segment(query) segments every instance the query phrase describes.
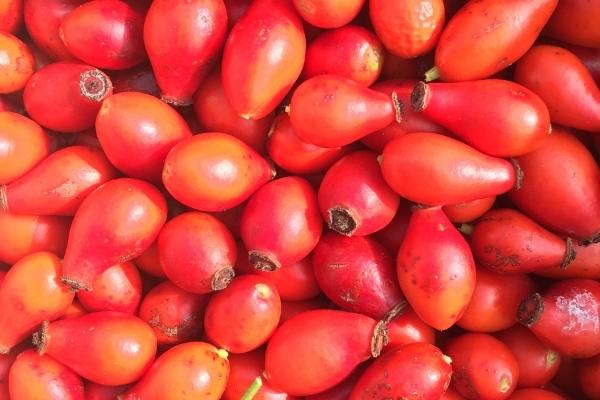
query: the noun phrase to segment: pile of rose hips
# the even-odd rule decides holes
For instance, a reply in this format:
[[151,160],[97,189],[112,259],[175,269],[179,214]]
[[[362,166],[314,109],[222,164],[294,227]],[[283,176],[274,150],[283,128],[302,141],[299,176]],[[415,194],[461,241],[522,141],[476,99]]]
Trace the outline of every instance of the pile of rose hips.
[[130,0],[7,0],[0,2],[0,386],[0,400],[92,399],[153,400],[185,399],[266,400],[600,399],[600,56],[600,0]]

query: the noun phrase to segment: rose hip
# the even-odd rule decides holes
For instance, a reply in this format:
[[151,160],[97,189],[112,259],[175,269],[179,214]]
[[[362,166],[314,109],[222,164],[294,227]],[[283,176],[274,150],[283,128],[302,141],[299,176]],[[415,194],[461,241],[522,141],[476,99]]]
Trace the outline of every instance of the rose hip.
[[[113,95],[104,100],[97,116],[95,126],[98,139],[106,155],[113,165],[130,177],[148,180],[157,183],[161,181],[161,176],[167,154],[179,142],[193,136],[186,122],[173,108],[156,98],[148,94],[133,92],[126,92]],[[132,152],[136,153],[136,157],[131,156]]]
[[293,0],[294,5],[298,11],[306,21],[315,26],[323,28],[335,28],[345,25],[354,19],[359,13],[366,0]]
[[250,263],[257,269],[269,271],[274,270],[298,261],[309,255],[316,245],[321,235],[322,227],[322,221],[318,208],[316,193],[307,180],[299,177],[285,177],[266,184],[255,193],[248,202],[241,217],[241,235],[245,246],[248,250]]
[[114,265],[108,268],[93,281],[90,292],[86,291],[78,291],[77,297],[85,309],[89,311],[117,311],[126,313],[135,314],[142,297],[142,281],[139,272],[136,267],[132,262],[125,262]]
[[227,288],[213,295],[208,303],[204,317],[204,327],[207,338],[218,346],[232,353],[245,353],[256,349],[266,342],[276,329],[281,315],[281,301],[276,288],[268,279],[254,275],[245,275],[235,278]]
[[84,386],[80,377],[70,369],[47,355],[39,355],[35,351],[30,349],[23,352],[17,357],[11,368],[9,376],[9,389],[11,398],[18,399],[37,399],[60,400],[83,400],[88,398],[84,394]]
[[0,65],[0,93],[4,94],[16,92],[24,88],[27,82],[35,71],[35,61],[31,52],[27,45],[18,38],[7,32],[0,32],[0,55],[2,62]]
[[65,254],[62,280],[75,290],[83,289],[90,290],[95,278],[108,268],[120,262],[129,261],[143,253],[155,240],[167,217],[166,202],[161,193],[153,186],[143,181],[125,178],[110,181],[99,187],[84,200],[74,217]]
[[202,332],[204,311],[209,298],[207,295],[190,293],[176,286],[168,280],[157,285],[146,294],[140,306],[139,317],[152,327],[156,336],[159,345],[166,345],[177,344],[198,339]]
[[191,137],[180,142],[171,149],[166,159],[162,176],[163,183],[171,195],[186,206],[202,211],[224,211],[242,203],[260,187],[273,178],[273,171],[267,161],[248,145],[234,136],[223,133],[209,132]]
[[[132,383],[140,379],[152,362],[156,353],[156,338],[150,326],[135,316],[123,313],[110,311],[88,313],[79,317],[60,320],[49,323],[45,322],[38,332],[34,334],[33,341],[40,355],[46,354],[68,367],[83,378],[97,383],[114,386]],[[114,369],[115,364],[120,367]]]
[[121,400],[134,400],[159,398],[168,400],[175,393],[183,393],[185,398],[209,400],[219,400],[225,389],[229,375],[229,364],[226,351],[217,348],[210,344],[202,342],[188,342],[173,347],[161,355],[138,383],[121,396]]
[[53,320],[61,317],[73,300],[74,294],[67,286],[61,283],[60,279],[62,267],[60,259],[54,254],[47,252],[36,252],[28,255],[15,264],[7,273],[0,286],[0,335],[0,354],[6,354],[11,348],[19,343],[32,333],[45,320]]
[[237,248],[233,236],[222,223],[210,214],[198,212],[186,212],[172,219],[166,223],[158,238],[158,253],[163,272],[174,284],[187,291],[200,294],[223,289],[228,285],[235,274],[233,269],[237,256]]
[[451,205],[446,205],[442,207],[443,210],[451,221],[455,223],[463,223],[470,222],[479,218],[492,208],[496,200],[496,196],[491,196],[485,198],[474,200],[467,202]]
[[370,237],[347,237],[331,232],[326,234],[321,238],[314,251],[312,257],[313,268],[317,282],[329,299],[342,309],[366,315],[375,318],[383,318],[386,313],[403,300],[394,272],[393,259],[382,246]]
[[16,33],[20,28],[22,24],[23,20],[23,0],[8,0],[3,2],[0,6],[0,30],[5,32]]
[[0,186],[0,208],[11,213],[37,215],[73,216],[85,198],[98,187],[112,179],[117,178],[118,173],[106,157],[101,149],[88,146],[70,146],[54,152],[24,175],[5,186]]
[[97,114],[101,106],[101,101],[112,94],[112,83],[107,75],[94,67],[85,64],[72,62],[59,62],[50,64],[37,71],[28,81],[23,94],[24,105],[28,113],[34,121],[47,128],[60,132],[72,133],[82,131],[93,126]]

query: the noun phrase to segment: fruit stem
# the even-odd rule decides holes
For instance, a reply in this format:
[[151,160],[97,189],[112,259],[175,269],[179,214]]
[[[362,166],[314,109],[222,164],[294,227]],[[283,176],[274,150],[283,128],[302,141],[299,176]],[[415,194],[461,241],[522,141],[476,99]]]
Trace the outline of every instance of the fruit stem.
[[101,71],[97,69],[90,69],[80,74],[79,85],[81,95],[90,100],[91,101],[101,102],[112,93],[112,83],[109,77]]
[[403,119],[404,111],[404,107],[405,107],[403,102],[399,100],[397,93],[394,90],[391,95],[393,105],[395,112],[395,118],[397,123],[401,123]]
[[249,251],[248,254],[249,259],[249,263],[256,269],[262,271],[266,271],[270,272],[273,271],[278,270],[281,266],[277,260],[262,253],[258,251]]
[[8,212],[7,189],[6,185],[0,185],[0,211],[7,212]]
[[262,380],[260,376],[259,376],[255,378],[255,379],[243,395],[240,400],[252,400],[261,388],[263,384]]
[[530,327],[538,321],[544,309],[544,303],[542,297],[539,293],[533,293],[523,300],[519,306],[517,316],[517,320],[526,327]]
[[411,106],[415,112],[421,112],[427,107],[430,100],[431,94],[428,85],[424,82],[421,81],[416,83],[414,88],[411,94]]
[[576,258],[576,252],[573,246],[573,242],[572,238],[568,237],[566,239],[566,247],[565,254],[560,266],[561,269],[566,269],[571,262]]
[[215,291],[225,289],[233,279],[235,275],[234,267],[228,266],[222,268],[214,273],[212,277],[211,284],[211,289]]
[[473,225],[469,224],[463,223],[458,228],[459,231],[468,236],[471,236],[473,232],[474,228]]
[[437,67],[432,67],[432,68],[425,72],[425,81],[428,82],[434,81],[440,79],[441,76],[439,71]]
[[77,280],[76,279],[63,276],[61,279],[61,282],[66,285],[72,290],[70,291],[76,292],[80,290],[91,291],[92,289],[88,285]]
[[581,245],[586,246],[596,243],[600,242],[600,231],[595,232],[590,238],[583,240],[580,243]]
[[518,190],[521,189],[522,185],[523,185],[524,173],[517,159],[511,157],[510,162],[512,163],[515,170],[515,174],[516,176],[514,189]]
[[49,323],[48,321],[43,321],[38,331],[33,334],[32,339],[32,343],[36,348],[39,355],[44,355],[47,346],[48,336],[47,332]]
[[402,301],[394,306],[391,310],[387,312],[383,319],[378,322],[375,327],[371,341],[371,353],[374,358],[378,357],[381,353],[383,349],[389,342],[389,332],[387,328],[387,325],[398,316],[402,314],[405,310],[407,306],[407,301]]
[[357,219],[350,210],[345,207],[339,206],[329,208],[328,213],[328,224],[331,229],[336,232],[343,235],[347,236],[351,236],[356,231],[357,227]]

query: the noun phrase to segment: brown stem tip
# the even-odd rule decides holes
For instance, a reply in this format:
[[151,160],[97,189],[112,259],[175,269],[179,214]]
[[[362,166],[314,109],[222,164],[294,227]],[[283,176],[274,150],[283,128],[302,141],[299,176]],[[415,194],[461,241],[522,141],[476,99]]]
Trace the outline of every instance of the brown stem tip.
[[378,357],[381,353],[383,349],[389,342],[389,332],[387,326],[393,320],[404,312],[407,306],[407,301],[402,301],[389,310],[386,314],[383,319],[378,322],[375,327],[371,341],[371,353],[374,358]]
[[161,100],[166,103],[175,107],[182,107],[189,106],[193,104],[193,100],[191,98],[187,99],[180,99],[169,96],[162,94],[161,96]]
[[524,172],[521,167],[517,159],[511,157],[510,161],[512,164],[514,168],[515,172],[515,178],[516,176],[515,182],[514,189],[518,190],[522,188],[524,177]]
[[80,290],[91,291],[92,291],[91,287],[85,283],[79,281],[73,278],[71,278],[63,276],[61,279],[62,283],[63,283],[68,286],[74,292],[76,292]]
[[403,102],[399,100],[398,96],[396,92],[392,92],[391,96],[393,105],[395,112],[396,123],[401,123],[403,119],[405,106]]
[[561,269],[566,269],[571,262],[576,258],[576,252],[573,245],[573,241],[572,238],[568,237],[566,239],[566,247],[565,254],[560,266]]
[[7,212],[8,212],[7,189],[6,185],[0,185],[0,211]]
[[421,112],[427,107],[430,100],[431,95],[430,90],[428,86],[425,82],[419,81],[415,86],[412,92],[411,97],[411,106],[415,112]]
[[542,297],[539,293],[533,293],[523,300],[520,305],[518,311],[517,316],[517,320],[522,324],[529,327],[536,323],[539,319],[544,309],[544,305]]
[[587,239],[581,241],[580,244],[584,246],[588,246],[592,244],[600,242],[600,230]]
[[249,259],[249,263],[256,269],[261,271],[265,271],[269,272],[277,270],[281,267],[280,263],[276,260],[258,251],[249,251],[248,255]]
[[89,100],[100,102],[110,95],[112,91],[112,83],[109,77],[101,71],[97,69],[92,69],[86,71],[81,74],[79,83],[80,89],[80,93]]
[[48,321],[43,321],[38,331],[33,334],[32,339],[32,343],[36,348],[39,355],[43,355],[45,352],[47,346],[48,336],[47,332],[49,323]]
[[350,210],[345,207],[341,206],[336,206],[328,209],[328,224],[331,229],[336,232],[343,235],[350,236],[356,231],[357,227],[357,219]]
[[214,273],[211,282],[211,289],[215,291],[224,289],[228,286],[235,276],[235,272],[232,266],[228,266],[221,269]]

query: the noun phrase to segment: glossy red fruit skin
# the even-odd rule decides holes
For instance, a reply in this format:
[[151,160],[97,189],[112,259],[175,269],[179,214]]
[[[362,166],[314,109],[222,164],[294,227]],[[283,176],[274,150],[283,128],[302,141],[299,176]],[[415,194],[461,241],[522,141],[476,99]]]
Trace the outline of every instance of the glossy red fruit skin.
[[143,8],[118,0],[96,0],[82,4],[65,17],[59,29],[59,35],[68,50],[72,55],[86,63],[102,69],[125,69],[133,67],[147,58],[143,40],[143,31],[145,14]]
[[541,148],[529,154],[516,158],[524,174],[521,188],[510,192],[509,197],[516,207],[542,225],[555,233],[570,236],[581,240],[586,239],[597,241],[600,234],[600,168],[584,145],[565,129],[554,128],[553,132],[547,139]]
[[117,398],[122,394],[128,389],[128,385],[116,386],[112,386],[102,385],[91,382],[86,382],[85,388],[85,392],[86,400],[113,400]]
[[372,235],[377,241],[381,244],[393,255],[397,254],[401,244],[405,236],[409,221],[412,215],[412,211],[413,205],[406,201],[402,201],[395,216],[387,226]]
[[28,255],[12,266],[3,279],[0,288],[0,305],[3,311],[0,315],[0,354],[5,354],[13,347],[29,336],[39,325],[43,320],[53,320],[58,318],[62,315],[73,300],[74,295],[67,286],[60,283],[61,267],[60,259],[54,254],[47,252],[39,252]]
[[457,321],[457,325],[465,330],[477,332],[494,332],[509,328],[515,324],[520,302],[535,291],[535,284],[527,274],[502,275],[484,268],[478,268],[474,293],[461,318]]
[[543,344],[526,328],[518,324],[516,324],[509,329],[496,333],[495,337],[507,345],[515,357],[519,365],[519,374],[518,387],[539,387],[550,382],[558,370],[561,359],[560,354],[551,348]]
[[112,71],[110,72],[110,76],[113,83],[113,93],[130,92],[132,91],[145,93],[156,97],[160,97],[160,90],[157,85],[151,65],[148,63],[144,63],[137,66],[126,70]]
[[489,79],[472,82],[440,83],[418,83],[412,94],[412,106],[414,110],[420,112],[428,119],[445,127],[457,137],[481,152],[495,157],[512,157],[528,153],[539,148],[550,133],[550,115],[548,109],[540,97],[525,87],[509,81],[496,79]]
[[359,13],[366,0],[293,0],[294,5],[297,10],[305,21],[317,27],[324,28],[336,28],[344,26],[353,20]]
[[160,0],[153,1],[147,13],[144,26],[144,43],[164,101],[176,105],[186,105],[192,103],[192,96],[211,68],[224,42],[227,29],[227,15],[225,6],[222,0],[196,0],[183,2],[175,0]]
[[470,244],[475,258],[480,265],[500,273],[528,273],[533,272],[557,265],[561,265],[566,268],[576,256],[570,239],[565,240],[542,227],[525,215],[515,210],[506,208],[492,210],[485,214],[475,225],[470,238]]
[[449,386],[452,373],[450,361],[437,347],[426,343],[413,343],[386,353],[371,364],[358,380],[349,398],[351,400],[379,398],[407,398],[412,397],[427,400],[439,399]]
[[394,102],[391,97],[385,94],[365,87],[347,78],[334,75],[319,75],[305,81],[294,91],[290,105],[290,121],[299,138],[306,142],[323,147],[339,147],[349,144],[385,127],[398,118]]
[[231,135],[223,133],[209,132],[186,139],[174,146],[167,156],[162,177],[163,182],[168,191],[175,199],[188,206],[201,211],[223,211],[235,207],[243,202],[260,187],[271,179],[273,174],[271,167],[268,162],[247,144]]
[[140,270],[153,277],[161,278],[166,279],[166,275],[164,273],[160,264],[160,259],[158,253],[158,247],[156,241],[144,252],[139,256],[133,260],[135,264]]
[[435,52],[435,64],[443,81],[470,81],[489,77],[515,62],[529,49],[552,14],[558,4],[558,0],[516,0],[509,3],[497,2],[493,0],[484,0],[465,4],[453,17],[444,28]]
[[600,283],[596,281],[587,279],[571,279],[560,281],[554,284],[541,295],[537,293],[531,295],[522,302],[519,311],[518,320],[527,327],[544,343],[558,351],[561,355],[574,358],[588,358],[600,354],[600,305]]
[[383,318],[386,313],[403,300],[394,272],[393,260],[383,246],[370,237],[347,237],[331,232],[321,237],[312,255],[313,268],[317,282],[328,298],[343,310],[359,313],[378,319]]
[[9,377],[9,389],[11,398],[20,399],[31,399],[38,398],[62,400],[81,400],[85,399],[83,382],[80,377],[67,367],[47,356],[43,355],[38,355],[34,350],[30,349],[20,354],[12,365]]
[[48,65],[37,71],[29,80],[24,90],[23,97],[26,110],[33,120],[45,127],[56,131],[69,133],[82,131],[93,126],[97,114],[101,106],[101,101],[112,94],[112,84],[109,77],[98,69],[85,64],[70,62],[60,62]]
[[204,327],[205,333],[210,342],[232,353],[245,353],[256,349],[266,342],[278,326],[281,313],[281,301],[275,285],[267,279],[254,275],[243,275],[233,280],[227,288],[213,295],[208,303],[204,317]]
[[74,59],[60,37],[59,31],[63,20],[69,14],[77,7],[87,1],[83,0],[26,0],[24,3],[24,15],[25,25],[30,36],[37,46],[54,60],[70,60]]
[[399,348],[411,343],[428,343],[433,345],[436,341],[435,330],[420,319],[416,313],[411,308],[407,307],[402,314],[394,318],[387,326],[389,338],[389,343],[384,349],[384,353]]
[[[247,257],[238,257],[236,268],[236,274],[255,274],[269,280],[276,287],[282,301],[294,302],[312,299],[320,293],[321,289],[316,280],[312,264],[311,255],[301,260],[283,267],[274,271],[262,271],[258,270],[251,265]],[[239,243],[238,254],[247,254],[247,250]]]
[[400,122],[396,121],[376,132],[370,134],[361,139],[361,142],[374,151],[381,153],[387,143],[396,137],[412,132],[427,132],[444,133],[445,129],[437,124],[427,119],[423,113],[414,111],[411,105],[411,96],[414,88],[417,81],[412,79],[394,79],[376,83],[371,88],[391,96],[394,92],[400,105],[401,114],[401,118]]
[[319,212],[316,193],[306,179],[298,177],[286,177],[268,183],[258,190],[249,200],[242,215],[240,228],[243,242],[248,251],[250,263],[259,270],[274,270],[298,261],[309,255],[316,245],[321,235],[322,227],[322,220]]
[[308,143],[299,138],[291,125],[289,114],[281,113],[275,118],[267,139],[267,151],[270,157],[276,165],[293,174],[302,175],[313,174],[322,172],[326,170],[338,160],[352,150],[354,146],[343,146],[332,148],[327,148]]
[[[192,136],[192,132],[183,118],[173,108],[156,98],[148,94],[133,92],[126,92],[113,95],[104,100],[96,118],[95,127],[98,138],[103,149],[111,163],[128,176],[151,181],[157,183],[161,181],[161,176],[167,154],[177,143]],[[139,156],[132,157],[132,151]]]
[[409,224],[406,235],[397,255],[397,276],[403,293],[413,309],[422,320],[435,329],[444,330],[453,325],[463,314],[473,294],[475,287],[475,264],[468,244],[447,218],[439,206],[414,211]]
[[491,400],[508,398],[515,389],[518,381],[519,371],[517,360],[506,345],[491,335],[479,333],[466,333],[450,340],[445,347],[445,352],[452,360],[453,375],[452,380],[452,387],[467,399],[478,399],[483,398]]
[[384,52],[383,47],[378,37],[367,29],[356,25],[349,25],[323,32],[314,39],[307,47],[305,63],[301,78],[306,79],[323,74],[330,74],[337,75],[351,79],[365,86],[370,86],[378,79],[383,66]]
[[[503,159],[488,156],[457,140],[437,134],[436,133],[412,133],[396,138],[387,144],[380,160],[383,175],[388,184],[402,197],[415,202],[430,205],[440,205],[455,204],[504,193],[510,190],[515,184],[517,179],[515,169],[511,163]],[[437,163],[430,163],[434,158]]]
[[383,178],[376,153],[369,151],[358,151],[345,156],[328,169],[319,188],[318,195],[319,206],[321,214],[330,228],[338,233],[350,236],[363,236],[371,234],[380,230],[390,223],[394,217],[399,206],[400,198],[388,185]]
[[[229,357],[230,371],[229,378],[224,394],[223,392],[222,400],[239,400],[257,377],[261,377],[264,370],[265,351],[262,349],[258,349],[251,352],[240,354],[231,354]],[[262,378],[262,386],[253,398],[253,400],[297,400],[296,396],[290,396],[285,393],[273,388],[266,379]]]
[[[113,311],[104,311],[86,314],[80,317],[56,321],[49,324],[44,324],[40,331],[34,336],[34,342],[37,346],[39,355],[46,354],[68,367],[82,377],[93,382],[113,386],[128,384],[137,381],[145,372],[151,364],[156,354],[156,338],[151,328],[140,319],[132,315]],[[118,369],[114,369],[114,365],[119,365]]]
[[[517,64],[514,77],[515,81],[528,88],[535,93],[547,104],[552,122],[558,124],[593,132],[600,132],[600,91],[590,72],[576,55],[567,50],[556,46],[546,45],[540,45],[532,48],[521,58]],[[552,84],[559,76],[561,80],[561,85]],[[544,73],[538,74],[542,68]]]
[[69,236],[63,267],[63,280],[75,289],[90,289],[96,277],[111,266],[121,262],[129,261],[143,253],[155,240],[167,217],[166,202],[161,193],[153,186],[143,181],[127,178],[122,178],[109,181],[92,192],[82,203],[74,217]]
[[9,0],[3,2],[2,6],[0,6],[0,30],[3,31],[13,33],[17,32],[20,28],[22,24],[23,20],[23,0]]
[[109,268],[96,278],[92,284],[92,291],[79,291],[77,296],[82,305],[90,312],[97,311],[117,311],[131,314],[135,314],[142,297],[142,282],[140,274],[135,265],[131,262],[123,262],[115,265]]
[[306,311],[313,310],[330,309],[332,305],[330,301],[324,296],[318,296],[311,299],[302,301],[282,301],[281,315],[280,322],[280,326],[288,320],[297,315]]
[[571,52],[577,56],[581,61],[592,76],[597,85],[600,85],[600,48],[593,48],[578,46],[556,41],[556,45]]
[[0,116],[0,156],[0,184],[7,184],[22,176],[29,171],[49,154],[51,144],[48,136],[42,128],[32,120],[22,115],[8,111],[1,111]]
[[496,196],[492,196],[475,200],[467,202],[451,205],[446,205],[442,207],[443,210],[451,221],[455,223],[463,223],[470,222],[479,218],[482,216],[492,208],[496,200]]
[[139,310],[139,317],[152,327],[156,336],[159,345],[172,345],[194,340],[199,338],[202,332],[203,318],[205,308],[209,298],[207,295],[197,294],[184,291],[169,281],[164,281],[153,288],[145,295]]
[[600,242],[588,245],[583,245],[575,244],[574,249],[577,256],[573,262],[569,264],[568,268],[562,268],[558,265],[537,272],[537,274],[546,277],[556,279],[562,279],[579,278],[600,280]]
[[7,94],[14,93],[23,89],[35,70],[35,61],[32,53],[28,46],[17,37],[7,32],[0,32],[0,54],[3,61],[0,67],[0,94]]
[[[600,12],[598,8],[600,4],[597,0],[586,1],[580,0],[567,0],[565,1],[560,1],[552,17],[549,21],[545,29],[545,34],[554,38],[577,45],[595,48],[600,48],[600,31],[594,22],[600,17]],[[575,25],[578,29],[572,29]]]
[[577,361],[578,379],[580,386],[586,395],[591,398],[600,398],[600,356],[596,356],[592,358],[580,360]]
[[226,351],[219,349],[210,344],[202,342],[188,342],[173,347],[160,356],[140,381],[136,384],[122,396],[122,400],[132,400],[158,398],[167,399],[175,393],[184,393],[189,398],[211,400],[218,400],[224,392],[229,375],[229,364]]
[[308,400],[348,400],[349,397],[357,381],[360,377],[368,365],[368,363],[362,363],[346,378],[342,382],[328,390],[319,393],[314,395],[307,396],[303,399]]
[[50,216],[39,216],[19,215],[0,212],[0,235],[3,239],[0,243],[0,261],[11,265],[14,264],[22,258],[30,254],[41,251],[48,251],[60,256],[64,255],[67,243],[67,239],[71,222],[70,218]]
[[158,240],[158,252],[162,268],[165,274],[174,284],[187,291],[194,293],[201,294],[223,289],[227,286],[235,274],[233,270],[237,256],[237,249],[235,241],[231,233],[223,224],[210,214],[198,212],[186,212],[168,221],[160,233]]
[[334,310],[316,310],[300,313],[281,325],[271,338],[267,346],[265,364],[265,376],[274,387],[296,396],[306,396],[324,391],[338,384],[348,376],[358,364],[371,358],[371,340],[376,321],[364,315]]
[[433,50],[442,32],[445,20],[445,9],[443,0],[421,0],[399,1],[375,0],[369,2],[370,19],[376,32],[388,51],[397,56],[409,59],[425,54]]
[[194,104],[193,104],[195,115],[204,131],[224,132],[236,137],[255,149],[259,153],[264,154],[267,135],[274,117],[274,113],[270,113],[260,119],[246,119],[241,117],[232,107],[224,92],[220,69],[211,73],[201,84],[194,96]]
[[35,167],[23,176],[4,187],[0,187],[0,207],[5,211],[18,214],[41,215],[73,216],[84,199],[98,187],[110,180],[117,178],[118,173],[108,160],[101,149],[85,146],[70,146],[52,153]]
[[548,390],[536,388],[528,388],[524,389],[519,389],[512,393],[512,395],[507,399],[512,400],[531,400],[533,399],[538,400],[564,400],[564,397],[554,392]]
[[224,92],[232,107],[238,115],[246,119],[260,119],[270,114],[284,98],[301,73],[305,57],[306,43],[302,21],[288,0],[259,0],[253,2],[232,29],[226,42],[223,54],[221,74]]

